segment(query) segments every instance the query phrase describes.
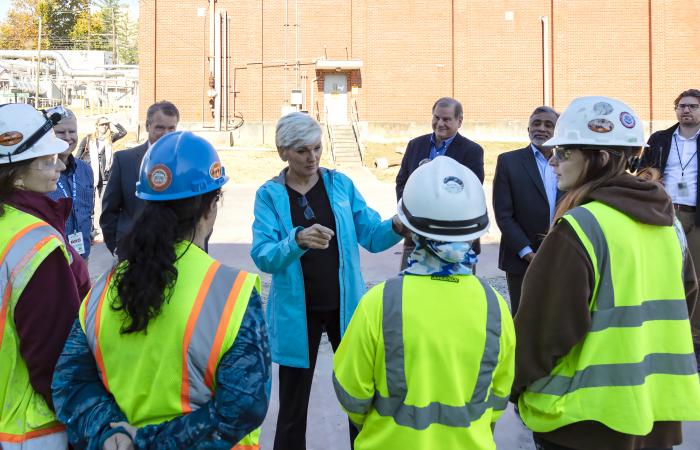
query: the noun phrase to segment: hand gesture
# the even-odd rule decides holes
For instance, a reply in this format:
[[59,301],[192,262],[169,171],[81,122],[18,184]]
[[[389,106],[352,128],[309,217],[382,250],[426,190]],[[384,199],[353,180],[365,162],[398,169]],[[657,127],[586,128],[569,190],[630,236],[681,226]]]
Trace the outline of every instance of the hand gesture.
[[297,232],[295,239],[300,248],[307,249],[327,249],[331,240],[335,233],[330,229],[319,224],[313,224],[313,225]]
[[129,436],[125,434],[120,432],[120,433],[115,434],[106,439],[103,445],[103,450],[135,450],[133,442]]

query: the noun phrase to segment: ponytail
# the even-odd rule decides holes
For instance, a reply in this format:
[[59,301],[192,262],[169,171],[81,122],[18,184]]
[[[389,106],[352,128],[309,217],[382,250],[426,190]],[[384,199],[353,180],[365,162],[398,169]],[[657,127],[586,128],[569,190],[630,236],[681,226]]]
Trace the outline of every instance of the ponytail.
[[199,196],[178,200],[158,202],[148,202],[129,233],[120,240],[118,252],[120,262],[115,274],[115,279],[118,295],[111,304],[113,311],[124,311],[126,318],[121,328],[121,334],[135,333],[146,330],[149,322],[160,314],[163,304],[169,301],[178,275],[175,263],[189,248],[180,255],[176,254],[176,244],[183,240],[193,241],[197,224],[217,198],[221,190],[216,190]]

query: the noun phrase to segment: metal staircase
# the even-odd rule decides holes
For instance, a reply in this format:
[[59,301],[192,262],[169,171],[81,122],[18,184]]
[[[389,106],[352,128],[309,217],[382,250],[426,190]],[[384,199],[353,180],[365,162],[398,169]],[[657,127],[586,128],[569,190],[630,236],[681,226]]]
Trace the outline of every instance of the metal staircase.
[[362,152],[352,124],[327,124],[331,149],[335,163],[339,166],[362,166]]

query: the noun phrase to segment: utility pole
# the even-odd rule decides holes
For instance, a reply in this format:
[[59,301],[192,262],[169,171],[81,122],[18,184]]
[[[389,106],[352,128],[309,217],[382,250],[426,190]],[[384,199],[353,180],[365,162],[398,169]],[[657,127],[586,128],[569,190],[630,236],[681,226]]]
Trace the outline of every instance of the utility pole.
[[35,108],[39,110],[39,96],[40,80],[41,66],[40,68],[41,60],[41,49],[42,31],[42,27],[43,23],[42,21],[42,17],[39,13],[38,41],[37,42],[37,56],[36,73],[35,96]]
[[113,47],[113,64],[118,64],[117,42],[116,31],[115,9],[113,6],[112,11],[112,37],[113,43],[112,41]]
[[88,34],[87,51],[91,50],[91,13],[90,0],[88,0],[87,3],[87,12],[88,30]]

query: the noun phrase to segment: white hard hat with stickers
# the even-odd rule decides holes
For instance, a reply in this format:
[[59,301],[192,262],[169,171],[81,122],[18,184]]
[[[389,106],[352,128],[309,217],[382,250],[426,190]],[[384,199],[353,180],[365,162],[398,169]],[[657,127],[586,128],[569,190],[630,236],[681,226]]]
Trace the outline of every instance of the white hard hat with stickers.
[[480,181],[473,172],[450,157],[438,156],[433,160],[418,167],[407,180],[402,198],[398,204],[398,217],[405,226],[415,233],[428,239],[445,242],[461,242],[474,240],[486,233],[489,225],[485,195]]
[[56,137],[52,128],[61,118],[60,113],[51,112],[45,113],[37,110],[29,104],[17,104],[6,104],[0,105],[0,164],[7,164],[61,153],[68,148],[68,143]]
[[644,131],[643,123],[628,105],[616,99],[600,96],[589,96],[574,99],[558,119],[553,136],[544,145],[548,147],[611,148],[640,148],[645,146]]

